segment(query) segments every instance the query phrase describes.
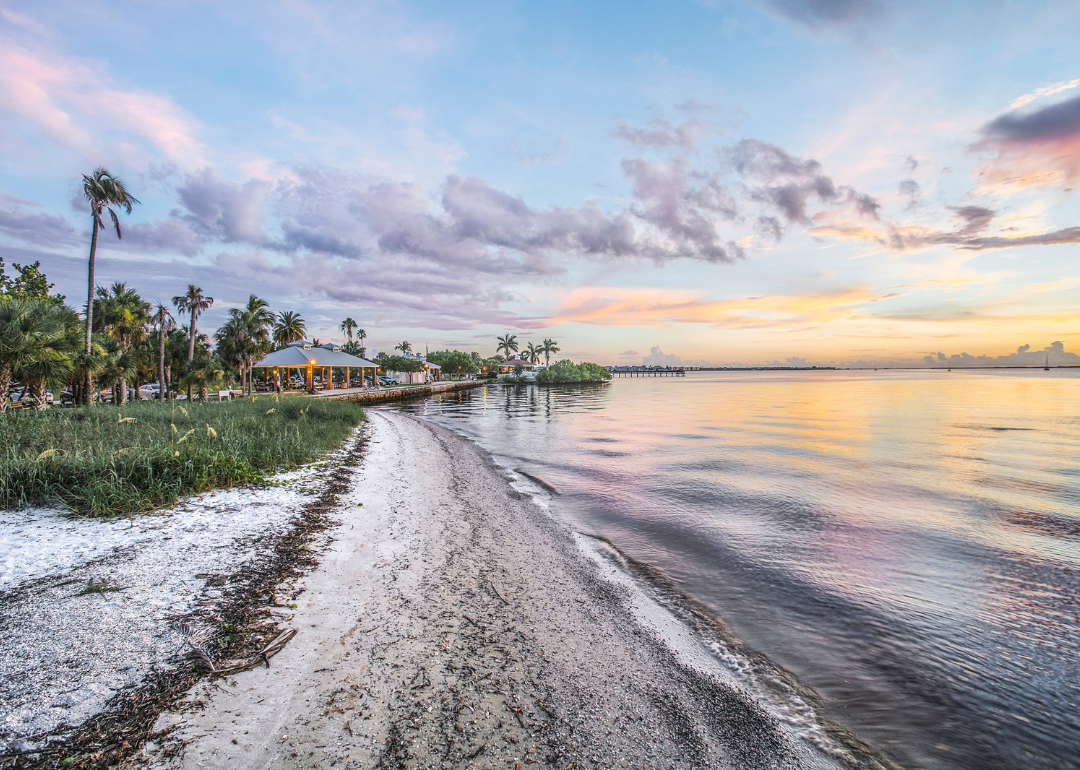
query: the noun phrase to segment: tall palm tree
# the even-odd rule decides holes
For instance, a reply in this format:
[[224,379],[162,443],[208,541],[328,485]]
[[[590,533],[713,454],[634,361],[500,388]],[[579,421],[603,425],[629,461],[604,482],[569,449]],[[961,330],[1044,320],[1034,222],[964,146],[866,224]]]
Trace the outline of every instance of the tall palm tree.
[[273,341],[281,347],[303,339],[306,333],[306,324],[297,312],[291,311],[282,311],[276,315],[276,321],[273,328]]
[[506,359],[511,358],[511,353],[517,352],[519,348],[516,335],[512,335],[508,333],[503,336],[498,338],[497,353],[505,352]]
[[185,294],[172,297],[172,302],[177,308],[179,314],[190,313],[189,347],[188,360],[193,360],[194,356],[195,332],[195,326],[197,318],[204,311],[213,305],[214,299],[204,295],[201,288],[190,283]]
[[529,342],[526,349],[525,358],[534,364],[538,363],[540,356],[543,352],[542,346],[538,346],[531,342]]
[[165,343],[168,330],[175,328],[176,324],[170,312],[164,304],[159,301],[151,318],[151,322],[157,330],[159,339],[158,354],[158,400],[164,401],[166,394],[165,379]]
[[[117,343],[120,355],[124,355],[133,345],[146,337],[146,328],[150,321],[149,306],[137,293],[129,289],[122,282],[116,282],[108,290],[98,286],[95,302],[98,319],[95,323],[101,331],[107,332]],[[121,404],[126,401],[128,377],[122,377],[116,383],[118,390],[117,402]],[[134,364],[124,369],[135,372]]]
[[545,365],[550,366],[550,357],[551,355],[560,351],[560,349],[555,340],[549,338],[545,338],[541,346],[541,350],[545,356]]
[[[96,248],[99,228],[106,229],[101,216],[104,210],[108,210],[118,239],[122,237],[118,216],[112,207],[123,208],[129,215],[134,205],[140,202],[129,193],[121,180],[109,173],[106,169],[99,167],[93,171],[91,175],[83,175],[83,190],[92,212],[92,237],[89,257],[88,274],[88,297],[86,315],[84,355],[90,356],[92,351],[93,305],[95,285],[95,268]],[[85,404],[93,404],[91,396],[93,390],[92,376],[87,372],[85,383]]]
[[340,328],[345,332],[350,343],[353,339],[353,330],[357,328],[358,324],[351,317],[347,317],[341,324]]
[[412,346],[410,342],[406,341],[402,341],[402,342],[394,347],[395,350],[400,350],[404,356],[410,352],[411,352]]
[[356,334],[360,342],[360,346],[363,347],[364,345],[364,341],[367,335],[365,330],[361,328],[356,330]]

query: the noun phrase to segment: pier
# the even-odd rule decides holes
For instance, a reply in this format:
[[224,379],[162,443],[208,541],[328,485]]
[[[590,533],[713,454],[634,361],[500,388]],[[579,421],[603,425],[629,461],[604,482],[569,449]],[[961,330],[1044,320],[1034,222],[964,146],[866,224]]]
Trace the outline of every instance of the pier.
[[636,367],[611,367],[607,370],[615,377],[685,376],[686,372],[686,367],[649,367],[640,366]]

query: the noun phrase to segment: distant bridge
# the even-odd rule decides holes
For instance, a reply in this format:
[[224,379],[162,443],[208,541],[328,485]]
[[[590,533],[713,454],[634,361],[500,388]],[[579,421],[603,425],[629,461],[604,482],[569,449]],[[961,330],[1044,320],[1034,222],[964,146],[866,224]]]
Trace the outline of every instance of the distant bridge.
[[654,367],[637,366],[633,367],[608,367],[608,371],[615,377],[685,376],[687,369],[686,367]]

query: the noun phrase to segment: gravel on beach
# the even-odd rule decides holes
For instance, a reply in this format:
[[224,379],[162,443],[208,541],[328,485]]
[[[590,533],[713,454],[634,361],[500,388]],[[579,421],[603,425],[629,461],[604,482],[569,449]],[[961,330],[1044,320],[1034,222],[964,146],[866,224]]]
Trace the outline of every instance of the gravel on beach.
[[679,653],[642,615],[625,583],[605,576],[604,564],[584,553],[578,536],[515,486],[483,450],[443,428],[390,410],[371,410],[366,455],[355,471],[355,482],[337,497],[336,525],[325,534],[318,567],[296,584],[295,639],[266,667],[197,685],[177,707],[162,714],[155,727],[158,737],[127,762],[130,767],[302,768],[442,767],[663,768],[793,768],[880,767],[872,756],[827,752],[786,725],[728,676],[700,643],[696,654]]

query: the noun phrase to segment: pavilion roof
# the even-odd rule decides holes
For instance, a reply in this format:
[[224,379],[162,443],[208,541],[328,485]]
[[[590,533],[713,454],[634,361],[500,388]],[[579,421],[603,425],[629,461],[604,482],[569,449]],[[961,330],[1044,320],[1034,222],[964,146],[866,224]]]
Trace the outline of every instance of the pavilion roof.
[[326,345],[316,346],[307,341],[302,340],[290,344],[280,350],[272,352],[256,364],[255,367],[306,367],[314,360],[313,367],[329,367],[378,368],[378,364],[343,352],[338,346]]

